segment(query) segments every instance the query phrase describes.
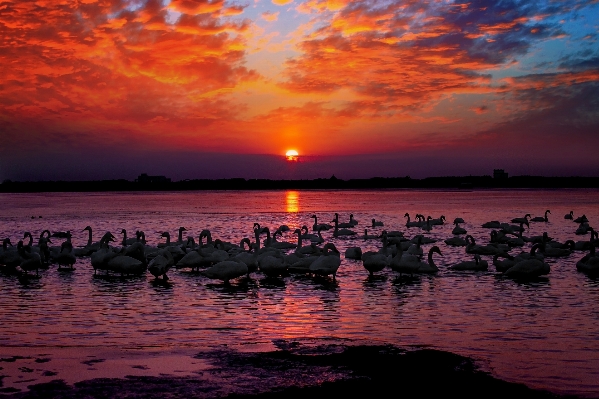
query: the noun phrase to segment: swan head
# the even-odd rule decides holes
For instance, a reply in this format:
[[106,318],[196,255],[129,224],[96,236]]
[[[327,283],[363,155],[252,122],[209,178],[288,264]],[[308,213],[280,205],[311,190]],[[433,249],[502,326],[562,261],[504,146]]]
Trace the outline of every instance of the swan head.
[[122,229],[121,232],[121,234],[126,234],[126,229]]
[[187,229],[183,227],[180,227],[179,230],[179,232],[187,231]]
[[294,235],[295,234],[301,235],[302,231],[299,229],[295,229],[294,231]]
[[438,246],[434,246],[429,250],[429,254],[436,253],[440,255],[441,256],[443,256],[439,247]]
[[81,231],[90,231],[91,233],[92,229],[91,226],[87,225],[89,226],[87,226]]

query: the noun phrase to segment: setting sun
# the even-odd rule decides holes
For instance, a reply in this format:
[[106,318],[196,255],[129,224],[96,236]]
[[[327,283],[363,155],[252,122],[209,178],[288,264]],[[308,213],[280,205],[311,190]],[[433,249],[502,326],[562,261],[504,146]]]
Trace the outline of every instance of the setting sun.
[[296,150],[288,150],[285,155],[287,160],[290,161],[297,161],[298,159],[299,154],[298,153]]

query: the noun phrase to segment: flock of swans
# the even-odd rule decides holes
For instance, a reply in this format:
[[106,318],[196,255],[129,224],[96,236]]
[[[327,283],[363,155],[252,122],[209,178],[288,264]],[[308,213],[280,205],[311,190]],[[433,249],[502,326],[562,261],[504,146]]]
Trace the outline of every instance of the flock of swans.
[[[434,245],[425,253],[422,246],[426,244],[436,244],[436,240],[421,234],[408,238],[407,231],[430,232],[435,226],[447,224],[445,216],[435,218],[418,214],[413,221],[406,212],[405,232],[382,230],[380,234],[368,234],[368,227],[363,234],[356,232],[359,223],[351,213],[348,222],[340,222],[338,213],[330,223],[319,223],[317,215],[312,215],[313,222],[311,231],[307,226],[292,230],[283,224],[271,233],[271,229],[254,222],[252,240],[246,237],[235,243],[213,238],[209,230],[200,231],[198,243],[193,237],[183,238],[184,227],[179,228],[176,242],[167,231],[160,235],[166,241],[154,246],[147,244],[144,231],[137,231],[135,237],[129,238],[125,229],[121,230],[120,246],[111,245],[118,240],[111,232],[106,232],[99,241],[94,242],[91,227],[87,226],[88,239],[85,245],[74,247],[70,232],[42,231],[36,245],[31,232],[25,232],[15,247],[8,238],[4,239],[0,255],[0,271],[26,278],[39,278],[39,270],[49,268],[53,263],[61,270],[71,271],[78,258],[88,257],[95,274],[142,275],[148,271],[157,279],[168,280],[167,272],[172,268],[192,270],[208,278],[226,282],[257,271],[270,278],[296,273],[335,277],[342,262],[340,252],[333,241],[345,238],[372,240],[377,244],[377,250],[363,251],[360,246],[349,246],[343,257],[361,262],[370,276],[389,268],[400,275],[431,274],[440,271],[433,256],[443,256],[440,246]],[[599,257],[595,252],[595,246],[599,245],[599,237],[584,215],[575,219],[572,211],[563,217],[578,224],[575,235],[590,235],[590,239],[579,241],[569,240],[563,243],[553,239],[546,234],[528,237],[523,234],[531,222],[546,223],[551,212],[546,210],[543,217],[531,218],[530,214],[514,218],[509,223],[494,221],[484,223],[481,227],[491,229],[490,241],[481,246],[461,225],[465,223],[462,218],[454,218],[452,236],[443,241],[447,246],[464,247],[467,259],[447,266],[452,271],[488,271],[489,261],[481,256],[492,257],[492,262],[498,272],[513,278],[534,278],[551,272],[546,258],[567,257],[575,251],[589,251],[576,264],[577,270],[591,274],[599,273]],[[384,222],[373,218],[368,226],[372,229],[384,229]],[[289,233],[297,236],[294,242],[278,240]],[[528,243],[532,244],[531,250],[512,253]],[[333,230],[328,243],[323,236],[323,231]],[[53,241],[63,240],[59,246],[53,246]]]

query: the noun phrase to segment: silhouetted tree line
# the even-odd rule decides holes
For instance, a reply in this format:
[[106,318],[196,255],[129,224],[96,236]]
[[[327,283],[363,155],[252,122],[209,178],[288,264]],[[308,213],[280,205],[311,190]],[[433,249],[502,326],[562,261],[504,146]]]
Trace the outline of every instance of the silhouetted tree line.
[[368,179],[353,179],[345,180],[334,177],[309,180],[282,180],[234,178],[228,179],[200,179],[176,181],[152,182],[129,181],[124,179],[93,181],[57,181],[17,182],[6,179],[0,186],[0,192],[81,192],[114,191],[164,191],[207,190],[256,190],[319,189],[411,189],[428,188],[451,189],[518,188],[599,188],[599,177],[553,177],[531,176],[514,176],[502,179],[495,179],[490,176],[464,176],[432,177],[421,179],[413,179],[408,176],[388,178],[376,177]]

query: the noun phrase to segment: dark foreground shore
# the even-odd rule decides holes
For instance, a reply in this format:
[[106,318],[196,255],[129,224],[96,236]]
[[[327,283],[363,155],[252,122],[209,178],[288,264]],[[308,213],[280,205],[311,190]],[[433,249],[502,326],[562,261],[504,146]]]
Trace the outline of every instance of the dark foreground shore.
[[227,349],[199,353],[194,357],[209,361],[210,368],[185,377],[178,377],[164,374],[156,376],[125,376],[121,378],[100,378],[83,381],[70,385],[63,380],[57,379],[50,382],[30,385],[28,391],[19,392],[3,387],[0,377],[0,397],[15,398],[284,398],[302,398],[361,397],[365,398],[412,397],[506,398],[522,397],[531,398],[551,398],[564,397],[547,392],[530,389],[523,385],[505,382],[479,370],[471,359],[449,353],[427,349],[405,350],[391,346],[367,346],[323,345],[308,347],[295,342],[281,341],[276,344],[279,350],[267,352],[241,352]]

